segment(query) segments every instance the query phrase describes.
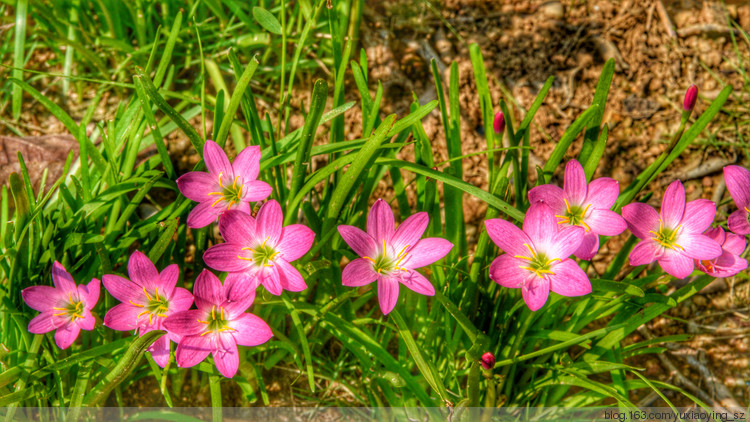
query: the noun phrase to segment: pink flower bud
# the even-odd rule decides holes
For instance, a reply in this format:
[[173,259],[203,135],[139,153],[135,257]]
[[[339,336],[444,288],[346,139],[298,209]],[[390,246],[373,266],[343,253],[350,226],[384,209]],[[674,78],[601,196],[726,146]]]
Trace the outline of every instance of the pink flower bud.
[[505,129],[505,121],[504,114],[501,112],[497,112],[494,119],[493,127],[496,134],[501,134]]
[[683,108],[686,112],[690,112],[694,109],[697,99],[698,89],[696,85],[691,85],[687,90],[685,95],[683,104]]
[[489,370],[493,369],[496,361],[495,357],[491,352],[487,352],[482,355],[481,362],[480,362],[482,366],[485,370]]

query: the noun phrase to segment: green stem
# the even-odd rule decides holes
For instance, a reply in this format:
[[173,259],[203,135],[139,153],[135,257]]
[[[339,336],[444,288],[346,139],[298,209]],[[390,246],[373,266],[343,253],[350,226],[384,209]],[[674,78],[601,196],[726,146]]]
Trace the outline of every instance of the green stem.
[[[36,334],[33,339],[30,347],[28,353],[24,366],[27,369],[32,368],[35,362],[36,356],[45,334]],[[22,391],[26,385],[29,377],[30,371],[24,371],[21,376],[15,387],[15,391]],[[15,402],[8,406],[6,417],[6,421],[13,421],[16,408],[17,408],[19,403]]]
[[222,399],[221,388],[220,384],[221,378],[219,375],[209,375],[209,383],[211,399],[212,409],[212,418],[213,422],[221,422],[223,418]]
[[467,387],[467,393],[469,401],[468,407],[478,407],[479,403],[479,393],[480,371],[479,364],[472,361],[470,371],[468,376]]
[[[527,331],[534,319],[534,313],[530,311],[526,310],[526,314],[527,316],[516,335],[514,342],[506,358],[512,359],[516,356]],[[500,384],[500,389],[501,391],[504,387],[507,391],[512,384],[506,384],[507,380],[513,376],[508,375],[512,368],[515,373],[515,365],[509,365],[504,367],[501,376],[502,380]],[[510,395],[506,390],[506,396]],[[494,367],[498,367],[497,363]]]

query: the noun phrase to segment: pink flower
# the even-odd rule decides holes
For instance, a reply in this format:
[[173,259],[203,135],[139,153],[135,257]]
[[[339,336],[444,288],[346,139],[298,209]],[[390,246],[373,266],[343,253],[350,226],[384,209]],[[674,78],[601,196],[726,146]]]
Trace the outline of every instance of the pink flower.
[[599,178],[587,184],[585,173],[578,161],[572,160],[566,164],[563,189],[553,185],[543,185],[532,188],[529,192],[529,199],[531,203],[542,202],[548,205],[555,213],[559,224],[563,226],[578,226],[583,228],[585,232],[581,243],[574,253],[576,257],[585,260],[591,260],[599,249],[599,235],[613,236],[621,233],[628,227],[621,215],[609,210],[617,199],[619,192],[618,182],[610,178]]
[[268,197],[273,189],[265,182],[257,180],[260,168],[260,146],[249,146],[240,152],[231,165],[222,147],[210,140],[204,144],[203,157],[209,172],[190,172],[181,176],[177,180],[178,187],[184,196],[199,203],[190,213],[187,220],[188,227],[199,228],[204,227],[216,220],[219,215],[233,208],[247,213],[251,211],[249,203],[262,200]]
[[744,270],[748,267],[748,261],[740,257],[746,247],[746,241],[744,236],[740,236],[733,233],[726,233],[720,226],[707,230],[704,234],[722,246],[722,254],[717,258],[710,260],[696,260],[695,263],[698,269],[714,277],[720,278],[733,276]]
[[342,282],[344,286],[355,287],[364,286],[377,280],[379,305],[384,315],[390,313],[397,303],[399,291],[399,283],[420,294],[431,296],[435,294],[434,286],[415,269],[431,264],[444,257],[453,247],[452,243],[442,238],[430,238],[420,239],[427,227],[429,220],[427,212],[419,212],[407,218],[396,230],[393,212],[387,202],[378,199],[369,212],[367,223],[367,233],[354,226],[344,225],[338,226],[338,230],[344,240],[361,258],[354,259],[342,271]]
[[480,361],[481,365],[485,370],[489,370],[493,369],[496,361],[495,355],[490,352],[485,352],[482,356]]
[[735,203],[739,209],[733,213],[728,218],[728,228],[735,233],[742,235],[750,234],[750,171],[740,166],[732,165],[724,168],[724,176],[726,185]]
[[261,206],[256,218],[244,213],[232,211],[225,213],[220,220],[219,225],[220,232],[226,243],[210,247],[203,255],[205,263],[216,270],[229,272],[225,281],[227,291],[234,300],[236,295],[245,294],[249,291],[254,292],[258,285],[263,285],[272,295],[280,295],[282,290],[301,291],[307,287],[300,273],[289,263],[300,258],[311,249],[315,234],[312,230],[302,224],[294,224],[282,228],[283,216],[279,202],[271,200]]
[[683,110],[686,112],[692,112],[695,106],[697,99],[698,89],[696,85],[691,85],[687,90],[684,98],[683,105]]
[[506,124],[505,122],[505,118],[503,112],[497,112],[495,115],[493,123],[493,127],[494,131],[496,134],[500,134],[504,132]]
[[521,288],[523,298],[530,310],[535,311],[539,309],[546,303],[550,290],[564,296],[579,296],[591,293],[592,287],[587,275],[569,256],[579,247],[584,235],[584,229],[577,226],[566,226],[559,228],[553,210],[544,203],[537,202],[532,204],[525,216],[522,230],[510,222],[500,219],[492,219],[484,221],[488,234],[495,244],[505,252],[494,260],[490,267],[490,278],[500,285],[509,288]]
[[[131,280],[115,275],[108,274],[103,276],[103,283],[108,292],[116,299],[122,302],[108,311],[104,319],[104,325],[114,330],[125,331],[134,330],[141,336],[153,330],[165,330],[163,323],[168,316],[176,312],[189,309],[193,302],[193,296],[187,289],[176,287],[180,271],[176,264],[169,265],[160,274],[148,257],[137,250],[131,254],[128,263],[128,273]],[[170,341],[179,342],[180,336],[167,330],[168,334],[157,339],[148,349],[158,366],[164,367],[170,359]]]
[[41,313],[30,321],[28,329],[31,334],[42,334],[56,329],[55,342],[60,349],[67,349],[77,338],[81,329],[88,330],[93,330],[96,322],[95,317],[91,314],[91,310],[97,303],[100,291],[100,283],[99,279],[94,279],[86,285],[76,285],[72,277],[60,263],[55,261],[52,268],[52,278],[54,287],[46,286],[33,286],[22,290],[22,296],[27,305]]
[[224,287],[216,276],[208,270],[203,270],[194,284],[195,303],[198,309],[178,312],[168,317],[164,324],[168,330],[182,336],[176,351],[176,360],[179,367],[191,367],[199,363],[212,353],[215,364],[220,373],[229,379],[238,371],[239,357],[237,345],[248,346],[256,346],[267,342],[273,335],[269,326],[259,317],[245,312],[252,304],[254,295],[249,295],[238,301],[229,301]]
[[635,266],[647,264],[657,260],[664,271],[678,278],[686,278],[694,270],[694,260],[712,260],[722,254],[721,246],[713,239],[703,233],[713,222],[716,210],[714,203],[705,199],[697,199],[686,204],[684,187],[680,181],[676,180],[666,189],[659,214],[653,207],[643,203],[633,203],[623,207],[622,214],[634,235],[643,240],[636,245],[629,255],[630,265]]

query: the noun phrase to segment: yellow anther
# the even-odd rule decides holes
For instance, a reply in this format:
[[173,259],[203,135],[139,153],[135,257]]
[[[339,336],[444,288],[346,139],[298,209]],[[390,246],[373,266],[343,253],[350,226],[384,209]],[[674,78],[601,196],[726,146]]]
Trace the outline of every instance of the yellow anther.
[[374,264],[376,264],[376,261],[374,259],[367,256],[365,256],[361,257],[370,261]]
[[224,197],[222,194],[222,197],[216,200],[211,206],[212,207],[216,206],[216,204],[222,201],[223,199],[224,201]]
[[52,315],[54,316],[62,316],[67,314],[67,312],[62,312],[64,313],[58,313]]
[[161,300],[159,296],[158,289],[158,288],[157,286],[155,292],[156,300],[159,301]]
[[220,307],[220,316],[222,320],[224,320],[223,307]]
[[143,308],[146,306],[144,305],[143,305],[135,303],[131,300],[129,300],[129,303],[134,306],[138,307]]
[[224,187],[222,183],[222,178],[223,172],[220,172],[218,177],[218,181],[221,188],[225,188]]
[[568,214],[569,214],[573,213],[571,212],[571,208],[567,200],[567,199],[564,198],[564,200]]
[[52,309],[55,310],[60,310],[65,311],[68,309],[66,308],[53,307]]
[[383,245],[383,255],[387,255],[387,251],[385,239],[383,237],[382,241]]
[[212,320],[216,320],[215,313],[215,308],[217,307],[213,306],[212,305],[212,310],[211,312],[212,316]]
[[137,315],[137,319],[146,314],[150,313],[150,311],[146,310],[142,312]]
[[252,257],[245,257],[238,255],[237,254],[237,258],[242,260],[251,261],[252,263],[253,259]]
[[150,295],[146,290],[145,287],[142,287],[142,289],[144,293],[147,297],[150,302],[152,299]]
[[536,256],[536,254],[532,248],[527,244],[524,243],[523,245],[527,248],[532,255],[532,256]]
[[199,319],[197,319],[197,322],[205,324],[209,324],[209,322],[207,321],[203,321]]
[[587,232],[591,232],[591,229],[589,225],[583,221],[581,221],[581,223],[584,227],[586,231]]
[[516,255],[513,257],[516,258],[531,261],[533,260],[533,258],[524,256]]

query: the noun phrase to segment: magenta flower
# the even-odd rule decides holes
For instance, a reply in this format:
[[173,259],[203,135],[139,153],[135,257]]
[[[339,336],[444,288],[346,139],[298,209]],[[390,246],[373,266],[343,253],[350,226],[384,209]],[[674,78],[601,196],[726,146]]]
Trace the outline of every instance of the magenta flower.
[[267,342],[273,335],[269,326],[259,317],[245,312],[252,304],[254,295],[249,295],[238,301],[228,301],[227,293],[218,278],[208,270],[204,270],[197,278],[194,286],[195,302],[198,309],[178,312],[168,317],[165,322],[167,329],[182,336],[176,351],[176,360],[179,367],[191,367],[199,363],[212,353],[215,364],[220,373],[228,378],[232,378],[238,370],[239,358],[237,345],[248,346],[256,346]]
[[735,203],[739,209],[731,214],[728,218],[728,226],[730,230],[737,234],[744,235],[750,234],[750,171],[740,166],[732,165],[724,168],[724,175],[726,186]]
[[231,165],[224,151],[218,144],[209,140],[204,144],[203,157],[209,172],[188,172],[177,179],[177,185],[183,195],[188,198],[199,203],[190,213],[187,220],[188,227],[199,228],[204,227],[216,220],[218,216],[231,209],[239,210],[247,213],[251,211],[249,203],[259,201],[268,197],[273,189],[265,182],[257,180],[260,168],[260,147],[256,146],[247,147],[239,153]]
[[703,233],[713,222],[716,210],[714,203],[705,199],[697,199],[686,204],[684,187],[680,181],[676,179],[665,191],[660,212],[645,203],[633,203],[623,207],[622,214],[634,235],[643,240],[636,245],[629,255],[630,265],[635,266],[647,264],[657,260],[664,271],[678,278],[686,278],[694,270],[694,260],[711,260],[718,257],[722,254],[721,246],[713,239]]
[[60,263],[55,261],[52,268],[52,278],[54,287],[46,286],[34,286],[26,288],[21,292],[23,299],[30,308],[42,312],[30,321],[28,329],[31,334],[42,334],[56,329],[55,342],[60,349],[67,349],[77,338],[81,329],[88,330],[93,330],[96,322],[95,317],[91,314],[91,310],[97,303],[100,291],[100,283],[99,279],[94,279],[86,285],[76,285],[72,277]]
[[254,292],[259,285],[263,285],[272,295],[280,295],[283,290],[298,292],[307,288],[306,284],[299,272],[289,263],[300,258],[311,249],[315,234],[312,230],[301,224],[294,224],[282,228],[283,216],[279,202],[271,200],[261,206],[256,218],[244,213],[232,211],[225,213],[220,220],[219,225],[220,232],[226,243],[212,246],[203,255],[204,262],[213,269],[229,272],[225,281],[226,289],[232,299],[239,294],[245,294],[248,290]]
[[504,132],[506,124],[504,115],[502,111],[496,113],[494,118],[493,125],[494,132],[497,134],[500,134]]
[[726,233],[720,226],[707,230],[704,234],[722,246],[722,254],[717,258],[710,260],[696,260],[695,265],[702,271],[711,276],[719,278],[733,276],[744,270],[748,267],[748,261],[740,257],[746,247],[746,241],[744,236],[740,236],[733,233]]
[[591,293],[592,287],[587,275],[569,256],[578,249],[584,235],[584,229],[574,225],[559,228],[554,213],[550,207],[540,202],[534,202],[526,213],[522,230],[510,222],[500,219],[492,219],[484,221],[488,234],[495,244],[505,252],[494,260],[490,267],[490,278],[500,285],[509,288],[521,288],[523,298],[530,310],[535,311],[541,308],[546,302],[551,291],[564,296],[579,296]]
[[692,112],[695,106],[697,100],[698,90],[697,85],[691,85],[687,90],[684,98],[683,105],[683,110],[686,112]]
[[563,226],[578,226],[584,228],[584,235],[581,244],[575,251],[574,256],[584,260],[589,260],[593,258],[599,249],[599,235],[613,236],[621,233],[628,227],[623,218],[618,214],[610,210],[619,195],[619,186],[616,180],[604,177],[595,180],[587,184],[585,173],[579,162],[574,159],[567,163],[564,176],[564,184],[562,189],[553,185],[543,185],[532,188],[529,192],[529,199],[531,203],[542,202],[548,205],[555,213],[559,224]]
[[344,286],[355,287],[364,286],[377,280],[379,305],[384,315],[390,313],[397,303],[399,291],[399,283],[420,294],[431,296],[435,294],[433,284],[414,269],[429,265],[444,257],[452,249],[453,244],[443,238],[430,238],[420,239],[430,222],[426,212],[419,212],[409,217],[395,230],[394,215],[388,203],[379,198],[369,212],[367,223],[367,233],[354,226],[344,225],[338,226],[338,230],[344,240],[361,258],[354,259],[343,269],[342,282]]
[[[163,323],[166,318],[173,313],[189,309],[193,302],[193,295],[187,290],[176,286],[180,271],[176,264],[169,265],[160,273],[146,255],[136,250],[131,255],[128,262],[128,272],[130,280],[109,273],[103,276],[103,283],[108,292],[116,299],[122,302],[108,311],[104,318],[104,325],[114,330],[125,331],[135,330],[139,337],[153,330],[165,330]],[[156,340],[148,349],[155,362],[163,368],[169,360],[170,352],[170,341],[179,342],[180,336],[167,330],[168,334]]]

